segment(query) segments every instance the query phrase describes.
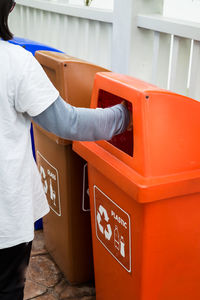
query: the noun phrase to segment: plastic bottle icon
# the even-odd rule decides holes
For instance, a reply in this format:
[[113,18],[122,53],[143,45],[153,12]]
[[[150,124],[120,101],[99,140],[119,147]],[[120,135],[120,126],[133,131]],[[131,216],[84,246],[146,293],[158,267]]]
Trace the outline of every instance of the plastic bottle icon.
[[56,196],[54,191],[53,190],[52,181],[50,178],[50,197],[53,202],[54,206],[56,206]]
[[115,249],[116,247],[119,251],[119,234],[118,227],[119,226],[115,225],[114,234],[114,243]]
[[125,245],[124,238],[125,237],[121,236],[120,243],[120,253],[122,257],[125,257]]
[[42,179],[43,182],[44,180],[43,185],[43,186],[45,194],[47,194],[48,190],[48,186],[46,176],[46,174],[44,169],[41,165],[40,168],[40,172]]

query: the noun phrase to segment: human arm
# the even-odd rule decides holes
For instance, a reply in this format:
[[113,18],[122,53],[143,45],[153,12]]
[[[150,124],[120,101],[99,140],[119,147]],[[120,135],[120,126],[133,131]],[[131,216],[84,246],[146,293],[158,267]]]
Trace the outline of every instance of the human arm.
[[74,107],[67,103],[59,96],[55,102],[48,107],[48,108],[38,115],[33,117],[32,120],[46,130],[55,134],[63,138],[71,140],[82,140],[86,141],[103,140],[101,139],[110,140],[113,136],[125,131],[129,123],[129,114],[127,109],[124,105],[120,104],[116,105],[112,107],[103,109],[99,108],[95,109],[81,108]]
[[20,47],[16,47],[16,51],[21,58],[20,61],[24,68],[19,68],[19,65],[13,64],[12,96],[14,100],[14,106],[17,112],[17,113],[28,114],[38,124],[45,129],[63,138],[73,140],[98,140],[105,139],[109,140],[112,136],[121,133],[127,126],[128,113],[126,107],[120,105],[110,108],[103,109],[99,108],[95,109],[77,108],[72,106],[61,99],[58,92],[48,78],[41,66],[31,54]]

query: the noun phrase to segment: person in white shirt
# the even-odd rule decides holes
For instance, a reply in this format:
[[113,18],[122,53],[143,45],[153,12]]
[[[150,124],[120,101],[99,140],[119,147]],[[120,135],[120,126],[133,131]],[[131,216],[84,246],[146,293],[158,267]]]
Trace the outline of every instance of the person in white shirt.
[[0,300],[22,300],[24,292],[25,271],[29,261],[32,241],[34,237],[34,222],[49,212],[48,204],[46,199],[38,170],[32,154],[30,128],[32,119],[45,129],[67,139],[74,140],[92,140],[111,139],[113,135],[118,134],[126,130],[130,120],[129,113],[125,105],[121,104],[105,109],[96,109],[76,108],[68,104],[59,96],[59,92],[54,87],[37,61],[31,54],[21,47],[8,43],[13,36],[8,27],[8,16],[16,4],[11,0],[0,0],[0,117],[0,241]]

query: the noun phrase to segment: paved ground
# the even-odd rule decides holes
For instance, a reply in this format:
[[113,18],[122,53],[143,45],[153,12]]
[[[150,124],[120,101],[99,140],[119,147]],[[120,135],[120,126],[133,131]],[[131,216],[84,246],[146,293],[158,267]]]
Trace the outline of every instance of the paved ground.
[[48,253],[45,248],[43,236],[43,232],[40,230],[35,232],[35,237],[32,250],[30,263],[29,267],[27,271],[27,279],[25,289],[25,295],[24,300],[83,300],[95,300],[95,291],[94,286],[90,285],[91,284],[85,285],[71,286],[66,280],[61,272],[55,264]]

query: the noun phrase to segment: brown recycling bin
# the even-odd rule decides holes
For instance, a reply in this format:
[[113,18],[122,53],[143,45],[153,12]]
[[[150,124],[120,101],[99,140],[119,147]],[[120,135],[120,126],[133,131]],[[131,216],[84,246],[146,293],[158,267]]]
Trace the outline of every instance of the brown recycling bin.
[[[68,281],[73,284],[89,281],[93,279],[93,264],[91,234],[90,216],[89,207],[89,198],[87,192],[87,181],[86,162],[72,151],[72,141],[62,139],[53,134],[47,132],[34,123],[33,125],[36,155],[37,163],[41,176],[47,198],[51,209],[49,214],[43,218],[43,222],[45,242],[47,249],[65,275]],[[69,103],[75,106],[84,107],[89,107],[93,84],[94,77],[96,73],[105,69],[99,67],[69,56],[54,52],[40,51],[36,53],[36,57],[42,66],[55,87],[59,90],[61,96]]]

